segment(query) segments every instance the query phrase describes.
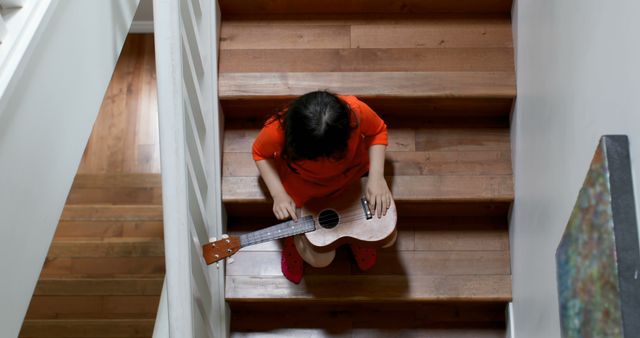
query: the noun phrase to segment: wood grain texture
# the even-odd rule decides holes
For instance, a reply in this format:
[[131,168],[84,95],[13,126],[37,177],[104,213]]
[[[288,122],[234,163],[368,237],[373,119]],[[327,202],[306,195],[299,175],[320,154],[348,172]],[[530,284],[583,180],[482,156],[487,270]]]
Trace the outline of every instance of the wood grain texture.
[[101,278],[75,278],[71,277],[49,278],[41,278],[37,284],[33,295],[42,296],[58,296],[101,295],[117,295],[121,296],[130,295],[141,295],[156,296],[160,294],[164,280],[163,276],[155,275],[146,276]]
[[151,275],[149,274],[163,275],[165,270],[164,261],[164,257],[113,257],[69,258],[65,257],[61,258],[46,258],[41,274],[41,277],[63,276],[109,278],[125,275]]
[[107,338],[140,337],[150,337],[152,336],[155,319],[139,319],[89,320],[74,319],[64,320],[52,320],[45,319],[41,320],[29,320],[24,323],[21,331],[19,337],[24,338],[77,338],[96,337]]
[[55,235],[55,239],[74,238],[103,238],[124,237],[135,238],[137,237],[162,239],[164,234],[162,221],[98,221],[62,221],[58,224]]
[[124,238],[104,238],[100,239],[90,238],[60,239],[53,242],[48,253],[48,258],[69,257],[141,257],[164,256],[164,250],[163,239],[151,238]]
[[[481,251],[509,251],[507,221],[500,218],[462,217],[422,217],[413,219],[398,219],[398,238],[396,244],[387,250],[394,251],[411,251],[415,252],[428,251],[470,251],[474,252]],[[249,225],[229,224],[230,235],[239,235],[268,226],[277,221],[266,219],[261,221],[256,221]],[[265,252],[281,252],[281,241],[271,241],[240,249],[240,253],[256,251]],[[230,269],[235,269],[234,265],[230,265]]]
[[26,315],[26,319],[61,319],[65,318],[74,319],[123,319],[146,318],[151,319],[155,318],[159,302],[159,295],[148,296],[130,295],[125,296],[34,296],[30,304],[29,309]]
[[291,98],[316,90],[329,90],[337,93],[367,97],[420,98],[454,97],[467,98],[512,98],[516,96],[514,72],[377,72],[373,73],[353,72],[319,72],[317,73],[224,73],[219,75],[219,92],[221,100],[247,100],[263,97],[274,97]]
[[254,276],[226,276],[226,297],[228,302],[255,301],[265,299],[282,302],[299,301],[311,302],[326,301],[339,303],[377,301],[463,301],[467,302],[494,301],[507,302],[511,300],[511,279],[509,275],[465,276],[353,276],[347,279],[342,276],[331,276],[316,275],[305,277],[304,282],[298,285],[293,284],[281,276],[255,278]]
[[[447,152],[394,152],[390,151],[386,153],[385,172],[398,176],[439,175],[512,175],[511,163],[507,152],[491,151]],[[223,176],[227,177],[252,176],[260,176],[251,153],[223,153]]]
[[309,0],[286,1],[282,0],[277,1],[259,0],[222,0],[219,5],[224,19],[230,17],[241,17],[253,14],[291,14],[354,14],[377,13],[424,13],[447,12],[482,13],[509,13],[511,9],[511,0],[461,0],[457,1],[435,0],[349,0],[345,1],[331,0],[320,2]]
[[464,71],[490,72],[494,71],[513,72],[513,52],[511,48],[398,48],[392,49],[380,48],[352,49],[253,49],[221,50],[220,57],[220,73],[308,72],[394,72],[403,71],[407,72]]
[[152,34],[130,34],[126,41],[108,88],[78,171],[80,173],[160,173],[159,144],[157,117],[157,97],[155,67],[154,43]]
[[163,221],[163,216],[162,207],[158,205],[70,205],[66,205],[61,216],[61,221]]
[[355,24],[351,26],[351,47],[356,48],[512,48],[512,33],[510,19],[476,18],[470,19],[448,18],[434,18],[413,22],[369,22],[361,24]]
[[220,46],[221,50],[228,49],[260,49],[317,48],[350,48],[351,40],[351,29],[349,25],[344,24],[332,25],[295,24],[280,25],[249,22],[241,24],[223,24],[220,33]]
[[[405,176],[387,177],[388,182],[397,203],[410,202],[419,202],[423,203],[436,202],[466,202],[499,201],[512,202],[513,196],[512,177],[505,175],[490,176],[492,175],[470,176],[458,175],[460,176]],[[256,177],[223,177],[222,186],[223,202],[228,203],[269,203],[267,187]]]

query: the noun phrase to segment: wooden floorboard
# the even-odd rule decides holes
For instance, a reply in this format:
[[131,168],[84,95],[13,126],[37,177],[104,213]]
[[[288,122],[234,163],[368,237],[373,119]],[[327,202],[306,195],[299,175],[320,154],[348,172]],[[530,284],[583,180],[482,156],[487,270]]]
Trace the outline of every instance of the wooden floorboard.
[[164,280],[164,276],[160,275],[139,275],[128,277],[93,278],[53,277],[41,278],[37,284],[33,295],[40,296],[68,296],[91,295],[138,295],[157,296],[161,292]]
[[491,275],[477,276],[473,275],[453,276],[401,276],[397,275],[385,276],[351,276],[347,278],[337,275],[314,275],[306,276],[300,285],[293,284],[283,276],[267,276],[263,277],[247,276],[226,276],[226,297],[229,302],[255,302],[265,299],[270,301],[293,302],[291,301],[314,302],[321,301],[336,302],[399,301],[407,302],[444,301],[484,302],[488,301],[509,302],[511,298],[511,275]]
[[162,221],[104,221],[100,220],[92,221],[71,221],[62,221],[58,224],[55,235],[55,239],[74,238],[116,238],[121,237],[135,238],[139,237],[148,238],[157,238],[162,239],[164,232]]
[[[513,198],[512,177],[507,175],[457,176],[434,176],[387,176],[387,181],[397,204],[401,204],[405,202],[419,202],[423,203],[438,202],[511,202]],[[230,204],[255,203],[270,203],[270,197],[267,189],[263,182],[257,177],[222,177],[222,194],[224,202]]]
[[108,88],[78,170],[79,174],[147,173],[160,173],[157,98],[154,43],[153,34],[129,34],[125,43]]
[[372,73],[366,72],[318,72],[316,73],[224,73],[219,75],[219,93],[221,100],[250,100],[265,97],[273,97],[292,98],[315,90],[328,90],[338,93],[365,97],[387,97],[397,99],[453,97],[466,98],[515,98],[515,77],[513,72],[378,72]]
[[505,72],[513,71],[513,52],[511,48],[390,48],[381,49],[367,48],[360,49],[234,49],[220,50],[220,73],[257,73],[272,72],[276,73],[291,72],[386,72],[415,71],[420,72],[451,71],[463,72],[467,71],[486,72],[500,71]]
[[113,295],[95,296],[97,295],[83,296],[34,296],[31,301],[28,311],[26,315],[26,320],[35,319],[123,319],[145,318],[152,319],[156,317],[160,297],[158,293],[155,295],[124,295],[126,296]]
[[99,204],[97,205],[66,205],[63,210],[61,221],[163,221],[163,215],[162,206],[158,205],[107,205]]
[[139,337],[150,337],[152,336],[155,319],[128,319],[100,320],[79,320],[75,319],[61,320],[43,320],[29,320],[24,322],[19,338],[84,338],[91,337],[110,338]]
[[157,238],[130,238],[125,237],[121,238],[100,238],[102,239],[87,238],[58,239],[51,244],[48,254],[49,258],[68,257],[141,257],[164,256],[164,240]]

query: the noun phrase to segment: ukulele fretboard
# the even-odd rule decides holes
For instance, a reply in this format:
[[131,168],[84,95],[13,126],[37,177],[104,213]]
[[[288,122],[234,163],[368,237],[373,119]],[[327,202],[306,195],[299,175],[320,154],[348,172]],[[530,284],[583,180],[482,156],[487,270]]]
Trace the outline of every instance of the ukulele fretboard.
[[284,222],[264,229],[245,234],[240,236],[240,241],[241,247],[258,244],[264,242],[287,237],[316,230],[315,229],[315,224],[312,216],[308,215],[299,219],[297,222],[291,221]]

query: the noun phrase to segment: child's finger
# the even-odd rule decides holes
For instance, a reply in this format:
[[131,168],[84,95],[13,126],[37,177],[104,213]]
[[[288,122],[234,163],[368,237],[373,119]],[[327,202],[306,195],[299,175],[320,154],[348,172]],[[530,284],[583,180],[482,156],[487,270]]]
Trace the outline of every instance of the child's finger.
[[377,196],[376,199],[376,213],[379,219],[380,218],[382,217],[382,208],[383,210],[382,198],[381,196]]
[[298,219],[295,211],[295,208],[292,203],[288,205],[287,206],[287,210],[289,214],[294,221],[298,221],[296,220]]

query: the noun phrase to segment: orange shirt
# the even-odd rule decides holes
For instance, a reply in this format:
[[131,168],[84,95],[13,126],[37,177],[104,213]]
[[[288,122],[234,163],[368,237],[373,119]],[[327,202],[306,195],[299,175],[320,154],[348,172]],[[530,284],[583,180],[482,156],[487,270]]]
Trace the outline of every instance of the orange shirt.
[[359,178],[369,170],[369,162],[368,149],[371,145],[382,144],[387,145],[387,127],[383,120],[369,107],[354,96],[338,96],[349,105],[354,114],[357,121],[353,121],[355,127],[348,141],[348,147],[345,156],[339,160],[323,158],[316,160],[304,160],[291,163],[291,165],[297,172],[292,171],[280,157],[284,142],[284,132],[278,120],[267,122],[254,142],[252,151],[254,160],[274,159],[280,177],[285,189],[299,207],[303,206],[307,201],[313,198],[328,196],[338,191],[349,183]]

